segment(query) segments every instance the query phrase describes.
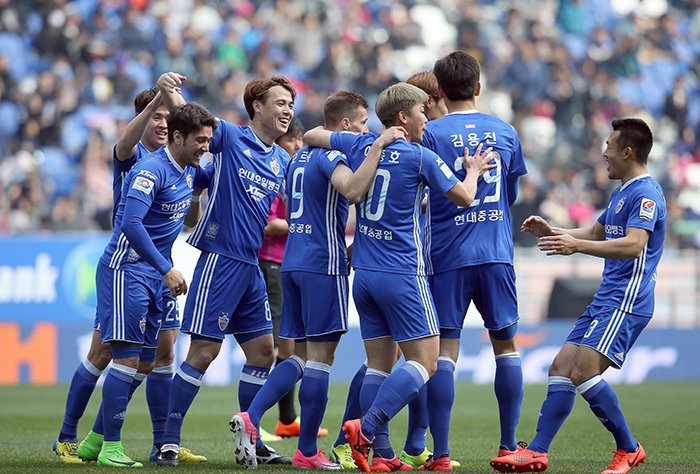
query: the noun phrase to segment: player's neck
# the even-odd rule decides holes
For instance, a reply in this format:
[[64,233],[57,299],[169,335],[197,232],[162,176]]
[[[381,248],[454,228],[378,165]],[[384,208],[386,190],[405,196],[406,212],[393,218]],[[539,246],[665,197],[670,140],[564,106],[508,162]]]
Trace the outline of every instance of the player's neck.
[[170,143],[166,149],[168,153],[177,164],[184,170],[188,165],[188,160],[185,159],[183,155],[184,150],[179,149],[178,147],[173,147]]
[[[270,147],[273,145],[278,136],[272,136],[274,134],[267,130],[259,123],[253,120],[250,125],[250,126],[256,136],[266,145]],[[275,129],[275,133],[277,133]]]
[[632,167],[620,180],[622,187],[628,182],[640,176],[648,173],[648,168],[645,166],[640,165]]
[[445,104],[448,110],[448,113],[452,113],[472,111],[476,111],[475,100],[471,99],[470,100],[452,101],[445,99]]

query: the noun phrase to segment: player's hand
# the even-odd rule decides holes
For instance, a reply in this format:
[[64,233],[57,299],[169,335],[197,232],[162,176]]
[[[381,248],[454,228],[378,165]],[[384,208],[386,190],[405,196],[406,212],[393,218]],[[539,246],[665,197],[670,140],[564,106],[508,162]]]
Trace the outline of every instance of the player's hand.
[[491,169],[496,168],[497,164],[495,162],[491,163],[494,159],[496,155],[491,146],[482,152],[483,143],[480,143],[475,151],[475,155],[471,156],[467,147],[464,148],[464,154],[463,167],[467,174],[475,173],[479,176]]
[[397,126],[392,126],[382,131],[381,135],[373,142],[382,148],[388,146],[396,140],[403,139],[407,140],[408,135],[406,131],[403,127]]
[[173,267],[170,271],[163,276],[164,281],[170,290],[172,295],[176,297],[187,293],[188,287],[185,279],[181,272],[174,268]]
[[542,237],[546,236],[555,235],[556,233],[554,230],[545,219],[539,216],[530,216],[525,220],[521,226],[521,232],[529,232],[538,237]]
[[348,273],[350,273],[351,269],[351,263],[353,252],[354,246],[354,242],[347,247],[347,263]]
[[546,252],[547,256],[556,255],[570,255],[578,251],[578,240],[567,234],[560,234],[556,235],[553,235],[541,237],[538,246],[541,251]]
[[177,92],[182,82],[186,80],[186,76],[180,74],[175,72],[166,72],[160,76],[157,82],[158,87],[166,90],[170,92]]

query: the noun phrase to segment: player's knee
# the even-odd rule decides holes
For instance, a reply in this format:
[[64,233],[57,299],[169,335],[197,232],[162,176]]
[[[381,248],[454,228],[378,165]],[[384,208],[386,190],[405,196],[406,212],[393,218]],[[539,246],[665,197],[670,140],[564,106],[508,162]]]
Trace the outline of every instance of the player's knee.
[[110,362],[112,357],[112,353],[109,345],[102,345],[89,352],[86,358],[93,366],[100,370],[104,370]]
[[148,375],[152,371],[155,366],[155,361],[140,361],[139,364],[137,371],[140,373]]
[[156,365],[160,367],[167,366],[174,364],[175,358],[173,347],[163,348],[159,346],[156,355]]
[[555,359],[549,368],[548,374],[550,377],[555,376],[566,377],[570,377],[570,368],[561,364]]

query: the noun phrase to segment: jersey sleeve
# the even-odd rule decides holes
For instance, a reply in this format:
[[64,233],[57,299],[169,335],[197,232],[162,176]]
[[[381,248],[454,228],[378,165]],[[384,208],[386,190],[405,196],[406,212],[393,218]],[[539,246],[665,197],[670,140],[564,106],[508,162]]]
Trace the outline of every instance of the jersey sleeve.
[[331,146],[334,150],[338,150],[348,155],[349,155],[352,148],[363,135],[350,132],[333,132],[331,135]]
[[213,167],[213,161],[205,167],[199,167],[195,168],[194,185],[195,188],[208,188],[210,184]]
[[515,128],[511,126],[511,129],[513,133],[513,156],[512,156],[508,171],[508,178],[510,179],[519,177],[527,173],[527,169],[522,151],[522,146]]
[[326,179],[330,179],[336,167],[342,163],[350,168],[350,164],[346,154],[338,150],[325,150],[323,154],[322,152],[318,161],[318,165],[321,172]]
[[226,144],[224,142],[225,135],[227,130],[233,127],[230,123],[220,118],[217,118],[217,126],[213,133],[212,139],[209,145],[209,151],[213,154],[221,153]]
[[134,153],[131,157],[124,161],[118,160],[116,154],[116,144],[113,148],[113,162],[114,174],[117,175],[128,172],[137,162],[138,154]]
[[600,215],[597,220],[598,223],[604,226],[606,221],[607,215],[610,209],[610,203],[603,211]]
[[158,162],[155,160],[149,160],[140,168],[132,170],[130,179],[127,182],[128,189],[126,199],[136,199],[150,206],[152,204],[159,189],[163,186],[164,178],[161,171],[157,166],[147,166]]
[[453,188],[459,181],[446,163],[436,154],[425,147],[419,146],[419,153],[421,153],[420,166],[420,177],[430,188],[443,194]]
[[656,192],[650,188],[642,190],[635,195],[634,201],[630,203],[629,212],[626,225],[627,228],[631,227],[644,229],[652,232],[659,217],[660,208],[664,204],[660,202],[660,198]]

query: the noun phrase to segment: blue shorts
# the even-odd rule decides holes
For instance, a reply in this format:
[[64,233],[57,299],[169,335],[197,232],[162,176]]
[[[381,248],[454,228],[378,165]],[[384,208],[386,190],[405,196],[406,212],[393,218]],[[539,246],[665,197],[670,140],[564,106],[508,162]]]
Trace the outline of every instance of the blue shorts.
[[631,314],[614,307],[591,306],[587,307],[585,312],[578,318],[573,329],[567,338],[566,342],[590,347],[608,358],[617,368],[621,368],[629,351],[651,318]]
[[353,286],[353,298],[360,317],[360,327],[363,340],[367,340],[391,336],[395,342],[400,342],[439,334],[439,328],[434,304],[430,292],[427,277],[421,276],[379,272],[360,269],[356,271]]
[[512,325],[519,320],[516,291],[515,273],[512,265],[499,263],[470,266],[434,274],[431,278],[431,289],[440,324],[441,329],[462,329],[469,305],[473,301],[483,320],[485,328],[492,330],[499,330]]
[[[170,290],[165,283],[161,281],[163,287],[162,290],[163,299],[161,307],[163,308],[163,312],[157,322],[158,324],[158,329],[177,329],[180,327],[181,319],[178,302],[176,298],[172,296]],[[96,310],[93,326],[93,329],[99,331],[100,329],[100,324],[98,315]],[[155,339],[158,340],[158,334],[156,334]]]
[[139,274],[113,269],[98,263],[96,273],[97,312],[99,323],[102,343],[114,341],[121,341],[142,344],[146,347],[157,347],[157,341],[159,325],[158,321],[162,312],[162,280],[152,278]]
[[193,279],[188,291],[181,331],[187,333],[222,340],[226,334],[239,334],[257,332],[263,330],[272,332],[271,314],[263,275],[259,266],[246,263],[215,253],[202,252],[195,268]]
[[348,305],[348,277],[344,275],[327,275],[301,271],[282,272],[283,304],[280,333],[280,337],[287,339],[301,339],[335,333],[347,333]]
[[162,290],[162,305],[163,311],[159,320],[160,330],[173,329],[180,329],[181,319],[178,303],[176,297],[174,297],[165,283],[162,282],[163,289]]

